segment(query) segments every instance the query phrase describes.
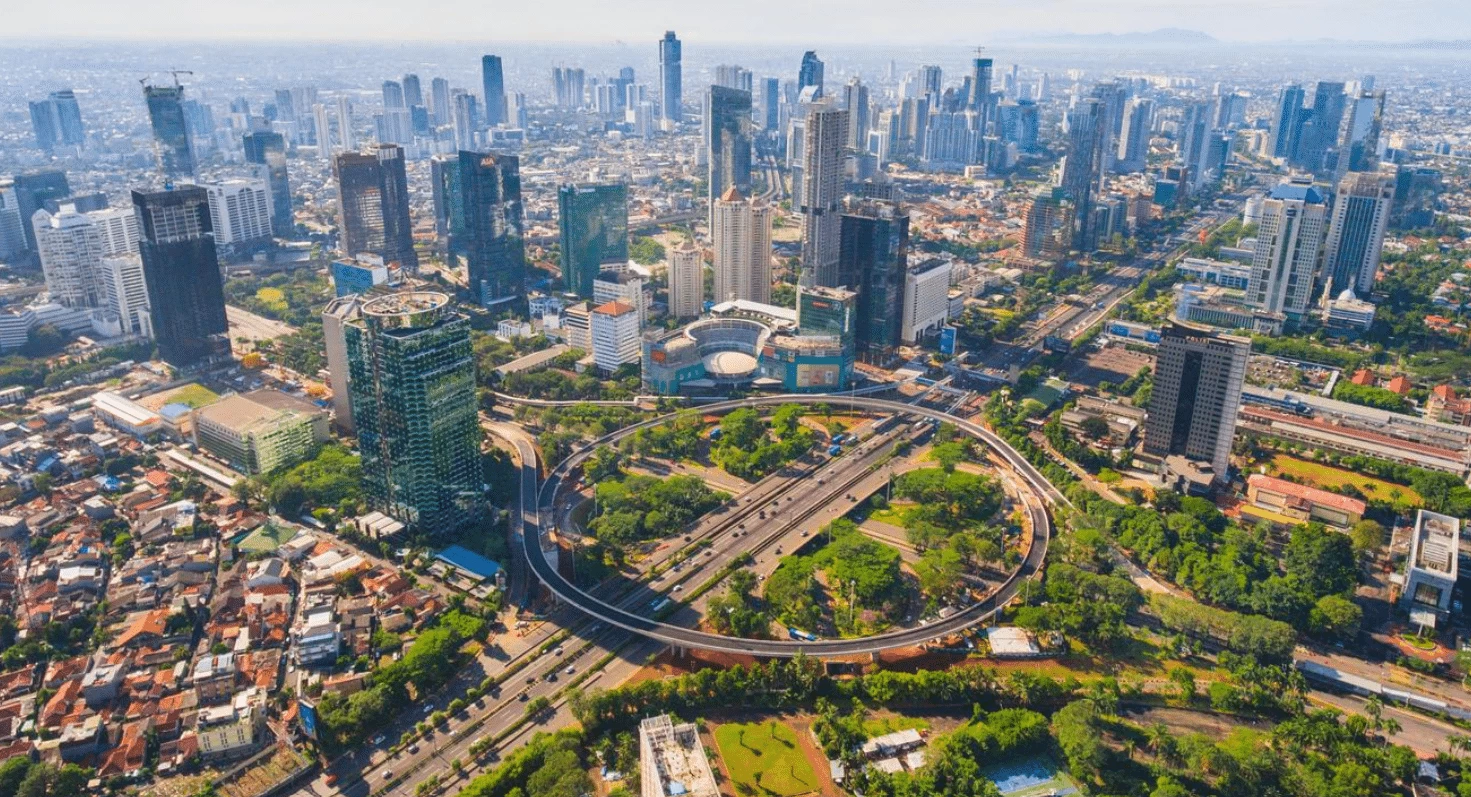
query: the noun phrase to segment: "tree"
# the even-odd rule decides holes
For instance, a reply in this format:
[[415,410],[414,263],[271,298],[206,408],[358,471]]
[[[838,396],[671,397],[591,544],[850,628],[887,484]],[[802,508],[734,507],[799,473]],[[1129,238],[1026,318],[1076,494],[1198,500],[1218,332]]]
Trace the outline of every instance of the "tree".
[[1098,416],[1091,416],[1086,418],[1079,424],[1079,428],[1082,433],[1089,438],[1095,440],[1102,440],[1108,437],[1110,430],[1107,420]]
[[1352,589],[1357,583],[1358,570],[1352,544],[1348,537],[1328,530],[1322,524],[1310,523],[1294,527],[1284,553],[1285,567],[1288,576],[1297,580],[1315,597],[1336,593],[1344,593]]
[[1371,554],[1382,548],[1385,543],[1385,530],[1382,525],[1372,519],[1362,519],[1354,524],[1350,529],[1349,536],[1355,550],[1359,554]]
[[1196,678],[1192,671],[1184,667],[1175,667],[1169,671],[1169,679],[1176,687],[1178,691],[1178,698],[1182,704],[1187,705],[1193,702],[1197,692]]
[[1325,595],[1317,601],[1310,614],[1310,625],[1315,633],[1339,641],[1347,642],[1353,640],[1359,631],[1363,616],[1362,609],[1352,601],[1340,595]]

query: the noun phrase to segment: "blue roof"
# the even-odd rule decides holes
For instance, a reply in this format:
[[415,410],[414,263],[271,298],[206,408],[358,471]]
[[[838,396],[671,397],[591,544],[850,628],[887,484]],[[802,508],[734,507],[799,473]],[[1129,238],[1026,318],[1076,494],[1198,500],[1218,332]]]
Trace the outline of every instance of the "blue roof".
[[168,420],[172,421],[189,414],[193,409],[190,405],[180,402],[176,402],[165,405],[159,412],[162,417]]
[[1309,204],[1322,204],[1325,200],[1316,187],[1310,184],[1293,182],[1289,182],[1280,184],[1270,192],[1270,198],[1281,200],[1291,200],[1302,201]]
[[485,579],[494,578],[502,569],[499,564],[475,552],[458,545],[452,545],[441,551],[436,555],[436,559],[467,572]]

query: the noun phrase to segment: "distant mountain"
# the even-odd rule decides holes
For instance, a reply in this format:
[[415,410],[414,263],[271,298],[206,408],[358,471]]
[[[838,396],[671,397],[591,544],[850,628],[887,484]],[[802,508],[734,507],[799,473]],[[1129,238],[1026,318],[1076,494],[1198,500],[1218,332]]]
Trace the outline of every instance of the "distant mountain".
[[1164,28],[1148,32],[1038,35],[1020,38],[1019,43],[1061,46],[1174,48],[1221,44],[1219,40],[1201,31],[1175,28]]

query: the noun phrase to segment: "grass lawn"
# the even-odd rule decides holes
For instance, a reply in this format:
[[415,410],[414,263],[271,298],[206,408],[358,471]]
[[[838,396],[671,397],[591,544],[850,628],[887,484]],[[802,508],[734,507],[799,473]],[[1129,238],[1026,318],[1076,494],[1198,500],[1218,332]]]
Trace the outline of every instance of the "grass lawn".
[[772,720],[764,723],[725,724],[716,728],[714,734],[719,752],[730,776],[737,787],[744,783],[748,793],[766,793],[786,797],[817,791],[819,787],[818,779],[799,746],[794,731],[786,725]]
[[890,717],[872,718],[863,721],[863,732],[870,738],[900,731],[913,729],[924,731],[930,729],[930,723],[923,718],[903,716],[888,716]]
[[215,402],[219,399],[218,394],[199,384],[190,384],[179,387],[169,395],[169,403],[182,403],[196,409]]
[[1423,500],[1413,488],[1326,465],[1283,455],[1277,453],[1268,462],[1269,475],[1293,476],[1308,484],[1324,489],[1331,489],[1352,483],[1368,500],[1378,499],[1393,502],[1393,491],[1398,491],[1399,499],[1417,507]]
[[906,515],[913,504],[905,503],[898,503],[883,509],[875,509],[868,514],[867,519],[907,529],[906,522]]

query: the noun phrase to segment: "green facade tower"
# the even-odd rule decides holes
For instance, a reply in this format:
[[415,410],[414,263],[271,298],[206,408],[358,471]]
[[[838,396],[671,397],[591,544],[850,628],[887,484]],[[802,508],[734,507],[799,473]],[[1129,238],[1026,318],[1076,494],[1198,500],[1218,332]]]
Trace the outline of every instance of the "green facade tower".
[[558,190],[561,264],[567,291],[587,299],[593,299],[593,283],[606,264],[617,263],[622,269],[629,257],[628,232],[628,216],[626,187],[620,183],[564,184]]
[[477,413],[475,369],[468,318],[452,309],[448,295],[430,292],[405,292],[382,296],[364,303],[360,316],[344,327],[353,418],[358,435],[366,493],[371,506],[417,529],[435,533],[454,531],[472,521],[481,505],[484,489],[479,447],[481,435]]

